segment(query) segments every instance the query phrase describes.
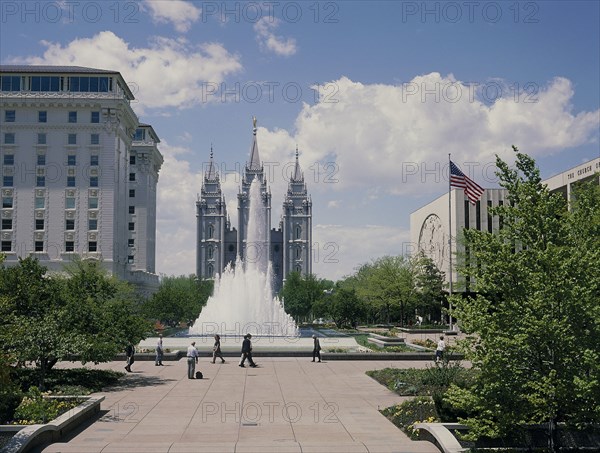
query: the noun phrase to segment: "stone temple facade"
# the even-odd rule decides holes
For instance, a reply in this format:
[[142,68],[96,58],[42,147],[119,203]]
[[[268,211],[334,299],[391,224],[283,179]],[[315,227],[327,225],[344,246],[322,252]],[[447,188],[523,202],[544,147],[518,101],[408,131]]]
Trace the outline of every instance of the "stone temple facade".
[[[272,266],[274,291],[279,291],[287,275],[294,270],[305,276],[312,273],[312,203],[299,162],[299,155],[296,149],[295,164],[288,181],[288,189],[283,202],[282,218],[277,229],[271,227],[271,193],[267,183],[264,167],[260,159],[257,138],[256,120],[254,120],[253,137],[249,160],[245,165],[240,189],[237,197],[238,223],[237,228],[232,226],[227,211],[226,203],[212,149],[208,166],[205,172],[201,192],[196,203],[197,229],[196,262],[196,274],[199,278],[210,279],[221,273],[228,264],[234,265],[238,255],[243,259],[252,259],[256,253],[268,253]],[[250,185],[256,177],[261,183],[262,200],[266,210],[265,223],[265,231],[269,231],[266,250],[246,250]]]

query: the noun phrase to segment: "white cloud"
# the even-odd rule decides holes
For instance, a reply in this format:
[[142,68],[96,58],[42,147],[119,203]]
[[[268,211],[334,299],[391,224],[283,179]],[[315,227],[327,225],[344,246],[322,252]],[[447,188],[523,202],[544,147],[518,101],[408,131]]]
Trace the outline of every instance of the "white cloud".
[[256,33],[256,38],[262,51],[275,53],[276,55],[285,56],[291,56],[297,52],[296,40],[293,38],[285,38],[274,33],[274,30],[278,28],[281,22],[281,20],[271,16],[263,17],[254,24],[254,29]]
[[366,225],[354,227],[350,227],[343,225],[334,225],[316,224],[313,230],[313,272],[323,278],[337,280],[347,275],[351,275],[360,265],[368,262],[375,258],[387,255],[398,255],[410,252],[410,232],[397,227],[380,225]]
[[[304,105],[296,120],[294,132],[260,130],[261,158],[272,158],[290,153],[295,143],[299,144],[303,166],[321,163],[316,185],[311,183],[309,190],[313,192],[362,188],[374,200],[384,193],[397,195],[435,193],[447,182],[442,171],[447,164],[448,154],[466,170],[473,169],[472,176],[483,185],[490,185],[495,154],[512,160],[511,144],[515,144],[524,152],[534,156],[546,155],[598,140],[600,111],[573,113],[571,105],[573,90],[571,81],[559,77],[539,89],[532,102],[525,102],[525,95],[515,100],[512,92],[490,103],[469,90],[468,84],[434,73],[416,77],[409,83],[398,86],[379,84],[366,85],[344,77],[320,87],[320,102],[314,105]],[[334,184],[325,184],[328,163],[329,173],[339,180]],[[438,92],[438,100],[433,93],[425,95],[425,89]]]
[[220,84],[227,75],[239,72],[242,68],[239,57],[228,52],[220,43],[207,43],[193,45],[183,38],[175,39],[154,36],[148,47],[134,47],[110,31],[103,31],[92,37],[76,39],[65,45],[46,41],[41,42],[47,48],[42,57],[33,56],[11,59],[11,63],[50,65],[76,65],[120,71],[137,98],[133,105],[139,114],[147,109],[175,107],[182,108],[202,103],[211,98],[206,95],[206,82]]
[[[328,208],[345,207],[335,211],[335,222],[343,225],[328,225],[323,218],[314,218],[313,239],[314,245],[313,272],[324,278],[338,279],[353,272],[357,266],[380,256],[411,252],[409,230],[395,225],[384,225],[376,218],[368,217],[368,221],[377,225],[357,225],[356,216],[363,203],[389,210],[390,193],[398,201],[394,209],[402,212],[404,195],[444,192],[448,182],[440,179],[439,168],[447,163],[447,153],[452,152],[455,162],[493,163],[495,152],[506,158],[512,158],[511,144],[517,144],[524,152],[538,157],[597,140],[599,126],[598,111],[573,113],[570,104],[573,94],[571,83],[558,77],[538,92],[536,103],[515,102],[512,95],[487,104],[475,96],[454,102],[407,96],[402,87],[386,85],[365,85],[343,78],[334,82],[336,103],[322,101],[315,105],[304,105],[297,117],[294,131],[259,127],[257,133],[261,159],[265,165],[273,198],[272,225],[278,226],[281,205],[287,186],[287,176],[293,165],[295,149],[298,143],[301,164],[314,203],[328,203]],[[187,148],[172,147],[162,142],[161,147],[165,160],[159,183],[157,255],[159,271],[171,274],[188,274],[195,268],[195,220],[194,203],[202,182],[202,175],[192,173],[186,158]],[[224,162],[220,163],[222,185],[233,226],[237,221],[237,192],[246,155],[238,163]],[[414,78],[410,83],[452,83],[453,79],[435,73]],[[219,150],[215,149],[215,160],[219,163]],[[337,184],[327,183],[338,178]],[[248,149],[252,137],[248,134]]]
[[156,242],[157,272],[169,275],[186,275],[195,273],[195,246],[196,242],[195,229],[196,224],[195,209],[195,204],[202,182],[202,175],[191,171],[189,162],[181,158],[191,151],[186,148],[171,146],[164,139],[160,145],[160,150],[164,158],[164,162],[160,172],[157,193],[157,238]]
[[172,23],[176,30],[181,33],[189,31],[193,23],[199,19],[201,14],[201,9],[196,7],[190,2],[179,0],[146,0],[143,4],[144,8],[148,10],[153,20],[157,23]]

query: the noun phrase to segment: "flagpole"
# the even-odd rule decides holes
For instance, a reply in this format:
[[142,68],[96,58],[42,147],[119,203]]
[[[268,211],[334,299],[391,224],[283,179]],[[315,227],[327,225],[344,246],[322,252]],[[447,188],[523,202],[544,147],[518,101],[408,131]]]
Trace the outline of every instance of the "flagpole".
[[[452,242],[451,238],[452,230],[452,220],[451,197],[451,155],[452,154],[448,153],[449,162],[448,185],[448,201],[449,223],[448,245],[449,247],[449,297],[452,297],[453,287],[453,278],[452,255]],[[450,298],[449,299],[449,330],[453,330],[452,319],[452,304]]]

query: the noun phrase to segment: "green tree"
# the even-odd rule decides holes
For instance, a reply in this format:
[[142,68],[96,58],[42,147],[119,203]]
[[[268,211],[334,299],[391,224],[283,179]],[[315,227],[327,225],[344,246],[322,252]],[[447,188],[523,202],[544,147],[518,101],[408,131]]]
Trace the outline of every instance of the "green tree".
[[48,371],[60,360],[70,360],[76,354],[82,363],[108,361],[130,341],[137,342],[142,339],[147,327],[142,318],[136,314],[134,302],[128,287],[106,275],[98,263],[78,261],[67,270],[67,275],[49,274],[36,258],[28,257],[19,261],[18,265],[0,268],[0,316],[4,324],[0,334],[1,352],[9,355],[19,362],[34,362],[39,370],[39,382],[42,389]]
[[283,299],[286,312],[292,316],[298,322],[305,321],[314,316],[314,310],[316,306],[318,311],[321,306],[321,302],[324,298],[325,292],[333,287],[333,282],[327,280],[319,279],[313,274],[302,276],[297,272],[291,272],[286,278],[284,285],[278,296]]
[[548,423],[550,438],[553,443],[556,423],[565,423],[580,427],[600,422],[600,350],[597,340],[600,336],[600,193],[598,186],[586,186],[578,190],[569,212],[566,200],[559,194],[553,194],[543,185],[534,161],[516,149],[516,169],[511,168],[498,157],[496,163],[501,186],[508,190],[508,204],[491,209],[491,214],[503,217],[503,228],[496,234],[473,230],[464,231],[465,245],[470,252],[470,266],[462,266],[461,272],[470,278],[476,292],[469,300],[455,297],[453,301],[462,329],[472,336],[468,344],[467,356],[480,371],[475,386],[469,389],[450,388],[448,399],[452,404],[473,415],[463,421],[471,428],[471,437],[504,435],[520,425]]
[[338,328],[341,328],[347,325],[353,326],[356,322],[364,316],[364,304],[353,289],[336,288],[333,294],[331,304],[329,308],[329,312],[335,323]]
[[418,304],[418,308],[422,316],[426,317],[426,315],[433,320],[441,320],[441,308],[445,298],[444,285],[445,284],[444,273],[440,271],[432,259],[420,252],[415,261],[415,282],[417,290]]
[[402,256],[384,256],[360,267],[354,278],[348,279],[342,285],[354,288],[358,297],[366,301],[379,320],[389,323],[395,318],[403,324],[406,320],[409,313],[414,313],[417,301],[417,296],[415,282],[415,270],[412,261]]
[[190,326],[199,315],[202,308],[206,303],[212,292],[214,283],[210,280],[200,280],[194,275],[187,276],[163,276],[158,291],[148,300],[143,303],[143,313],[149,318],[158,320],[169,326],[175,327],[181,323],[185,323]]

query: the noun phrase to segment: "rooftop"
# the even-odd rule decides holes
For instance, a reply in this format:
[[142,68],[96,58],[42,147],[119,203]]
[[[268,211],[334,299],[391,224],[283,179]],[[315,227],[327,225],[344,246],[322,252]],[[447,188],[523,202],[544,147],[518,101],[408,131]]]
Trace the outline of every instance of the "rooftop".
[[120,74],[119,71],[99,69],[79,66],[62,66],[40,65],[0,65],[0,72],[5,73],[80,73],[89,73],[112,74]]

